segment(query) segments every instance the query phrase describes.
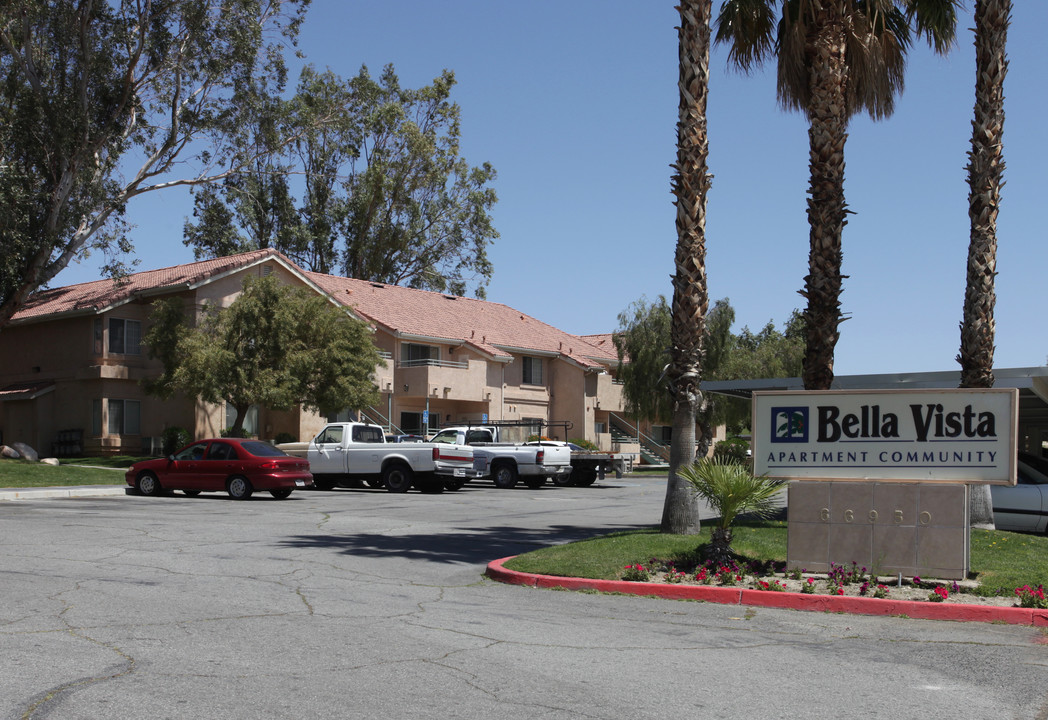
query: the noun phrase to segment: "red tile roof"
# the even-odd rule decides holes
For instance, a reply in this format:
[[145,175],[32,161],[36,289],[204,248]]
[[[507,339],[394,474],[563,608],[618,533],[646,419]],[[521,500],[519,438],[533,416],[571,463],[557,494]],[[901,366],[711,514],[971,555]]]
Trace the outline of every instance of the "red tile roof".
[[172,292],[202,283],[228,272],[260,262],[272,256],[278,256],[291,263],[279,253],[269,248],[230,256],[132,274],[117,280],[108,278],[86,283],[40,291],[30,296],[25,304],[12,318],[12,324],[60,314],[97,313],[114,306],[125,303],[142,294],[154,294],[169,288]]
[[316,273],[305,273],[309,278],[339,301],[351,307],[357,314],[386,329],[404,335],[452,341],[462,341],[491,356],[508,359],[510,349],[522,355],[530,351],[562,355],[585,367],[600,367],[591,357],[601,353],[584,340],[499,303]]
[[492,357],[510,360],[510,350],[518,354],[555,354],[568,358],[583,367],[595,369],[616,358],[613,346],[569,334],[503,304],[390,285],[303,271],[275,249],[261,250],[133,274],[121,280],[108,279],[42,291],[31,296],[26,304],[12,319],[13,323],[47,319],[52,316],[68,314],[94,314],[141,296],[173,292],[203,284],[221,275],[271,259],[277,260],[372,323],[396,334],[454,342],[461,341]]

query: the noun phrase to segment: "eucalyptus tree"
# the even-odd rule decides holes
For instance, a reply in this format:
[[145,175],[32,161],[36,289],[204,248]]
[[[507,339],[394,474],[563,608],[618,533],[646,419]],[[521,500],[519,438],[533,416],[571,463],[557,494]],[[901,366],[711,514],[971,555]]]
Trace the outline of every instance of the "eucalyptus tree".
[[131,249],[122,217],[129,201],[141,194],[175,186],[198,185],[217,180],[256,160],[254,151],[230,141],[230,130],[243,121],[244,94],[257,79],[269,76],[278,81],[282,73],[284,44],[295,40],[308,0],[203,0],[60,2],[53,0],[10,0],[0,4],[0,214],[5,219],[0,226],[0,328],[6,325],[32,292],[46,284],[70,263],[93,251],[107,252],[113,272],[120,272],[122,252]]
[[842,237],[848,211],[844,193],[844,153],[849,118],[863,110],[876,120],[893,113],[895,97],[903,90],[905,59],[914,34],[925,37],[936,53],[945,53],[953,43],[958,0],[724,0],[717,22],[717,41],[729,44],[729,61],[746,72],[773,58],[777,65],[777,96],[783,108],[805,112],[809,120],[810,176],[808,193],[809,267],[801,295],[807,299],[805,314],[806,347],[802,380],[806,389],[829,389],[833,379],[834,354],[841,322],[842,262]]
[[709,83],[710,25],[713,0],[681,0],[678,10],[680,15],[679,40],[679,113],[677,125],[677,150],[672,187],[675,198],[677,239],[671,313],[671,346],[667,377],[671,393],[673,417],[669,472],[661,524],[663,533],[692,534],[699,532],[700,524],[697,498],[691,485],[677,473],[680,469],[691,465],[695,457],[695,420],[702,398],[699,386],[702,377],[706,318],[709,303],[705,259],[706,198],[711,182],[708,164],[707,100]]
[[[995,327],[994,315],[997,237],[996,231],[1005,163],[1003,159],[1004,82],[1008,67],[1006,47],[1012,4],[1011,0],[976,0],[975,11],[976,82],[971,148],[968,166],[970,234],[960,348],[957,359],[961,366],[961,388],[989,388],[994,386],[993,368]],[[994,521],[990,491],[988,485],[971,485],[971,518],[974,525],[993,527]]]
[[460,155],[461,109],[450,97],[456,79],[445,69],[431,84],[415,89],[403,87],[390,64],[375,78],[365,66],[348,81],[332,73],[304,67],[294,97],[284,100],[259,86],[247,131],[236,128],[243,144],[268,146],[274,137],[293,136],[278,159],[271,155],[242,174],[230,177],[218,190],[207,188],[197,193],[194,220],[185,225],[185,241],[199,258],[272,246],[310,270],[463,295],[470,289],[481,298],[494,270],[486,250],[498,236],[489,213],[498,199],[492,186],[497,172],[488,162],[473,167]]

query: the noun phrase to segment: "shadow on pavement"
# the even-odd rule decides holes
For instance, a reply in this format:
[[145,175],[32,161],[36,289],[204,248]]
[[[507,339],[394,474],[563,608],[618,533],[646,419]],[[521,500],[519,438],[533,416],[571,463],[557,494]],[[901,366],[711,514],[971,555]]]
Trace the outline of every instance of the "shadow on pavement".
[[473,528],[434,534],[413,534],[398,536],[370,533],[339,535],[306,535],[289,537],[280,543],[283,547],[314,549],[321,548],[334,550],[345,554],[380,558],[399,557],[446,563],[486,564],[494,559],[520,554],[542,547],[580,540],[613,532],[643,530],[649,525],[625,525],[593,527],[563,525],[540,529],[500,526],[480,530]]

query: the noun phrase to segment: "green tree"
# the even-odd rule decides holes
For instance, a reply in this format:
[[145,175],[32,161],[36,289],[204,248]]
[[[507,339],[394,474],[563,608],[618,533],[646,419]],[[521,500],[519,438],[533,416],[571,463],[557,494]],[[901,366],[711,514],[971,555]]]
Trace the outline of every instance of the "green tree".
[[[275,98],[256,102],[257,113],[248,139],[263,146],[288,133],[296,138],[278,162],[257,165],[251,172],[228,178],[220,195],[204,189],[196,195],[195,221],[186,225],[186,244],[193,247],[197,258],[272,246],[309,269],[387,283],[465,295],[469,286],[481,298],[493,271],[486,248],[498,235],[488,214],[498,198],[490,186],[497,174],[488,163],[472,168],[460,155],[460,107],[450,100],[455,74],[445,70],[432,84],[416,90],[403,88],[392,66],[386,66],[378,79],[372,77],[366,66],[347,83],[331,72],[319,73],[310,66],[303,70],[295,96],[286,102]],[[302,188],[292,188],[287,177],[303,176]],[[226,206],[224,216],[213,209],[215,202]],[[292,197],[295,189],[302,190],[299,202]]]
[[706,200],[712,177],[708,171],[707,101],[709,85],[709,71],[711,0],[681,0],[678,10],[680,15],[677,143],[672,189],[675,198],[677,239],[671,311],[670,354],[667,376],[673,404],[672,432],[668,480],[661,523],[662,533],[695,534],[700,528],[697,500],[689,485],[678,474],[679,469],[690,465],[695,457],[695,420],[702,398],[699,386],[702,377],[708,296],[705,260]]
[[953,43],[958,0],[787,0],[780,5],[780,0],[724,0],[717,22],[717,41],[729,44],[729,60],[746,72],[773,57],[777,62],[777,95],[783,108],[803,111],[809,119],[810,174],[808,212],[810,231],[809,269],[801,295],[808,299],[805,314],[806,347],[803,374],[806,389],[829,389],[833,379],[834,353],[843,316],[839,305],[842,288],[842,235],[848,211],[844,194],[844,152],[849,118],[864,110],[875,120],[892,115],[895,97],[903,90],[906,53],[913,33],[925,37],[936,52],[945,53]]
[[306,289],[281,285],[274,276],[246,280],[242,294],[227,308],[208,308],[195,326],[189,326],[181,299],[173,298],[156,302],[145,341],[151,356],[162,360],[164,373],[146,386],[147,391],[164,399],[178,391],[210,403],[227,403],[238,412],[233,432],[240,433],[249,408],[254,404],[276,410],[288,410],[298,405],[325,413],[373,405],[378,396],[372,377],[375,368],[383,364],[365,323],[350,316],[349,312],[329,298]]
[[703,458],[692,465],[682,469],[681,474],[717,516],[705,557],[705,561],[718,567],[729,565],[733,559],[731,546],[733,539],[732,525],[741,514],[751,514],[760,518],[768,517],[779,508],[779,496],[787,481],[779,479],[771,479],[765,476],[754,476],[746,465],[730,461],[720,461]]
[[665,297],[661,295],[651,304],[644,297],[636,301],[619,314],[619,328],[613,337],[619,362],[616,378],[623,385],[624,409],[627,414],[642,420],[664,423],[669,421],[672,416],[672,402],[665,382],[665,373],[669,360],[670,334],[670,309]]
[[[653,303],[641,298],[619,314],[619,328],[613,337],[619,360],[617,378],[622,384],[626,412],[643,420],[664,423],[672,419],[672,400],[666,380],[670,342],[670,309],[665,298],[661,296]],[[796,377],[800,374],[804,345],[802,315],[795,310],[780,333],[771,320],[758,334],[745,327],[736,335],[731,332],[736,313],[726,297],[715,302],[706,319],[704,374],[708,380],[723,380]],[[715,426],[723,423],[736,430],[749,426],[750,404],[740,399],[704,393],[696,416],[699,432],[696,443],[696,452],[700,457],[707,454]]]
[[[121,253],[130,249],[122,219],[126,204],[140,194],[178,185],[196,185],[218,180],[254,159],[253,152],[229,141],[229,129],[241,124],[245,90],[265,76],[278,84],[283,70],[281,43],[294,40],[308,0],[200,0],[73,2],[50,0],[13,0],[0,4],[0,210],[0,244],[5,252],[0,264],[0,328],[4,327],[33,291],[47,283],[74,260],[93,250],[106,252],[113,272],[122,270]],[[182,163],[193,167],[180,177]]]
[[[1005,163],[1003,157],[1004,94],[1003,87],[1008,65],[1006,48],[1012,0],[977,0],[975,7],[976,83],[971,148],[968,167],[970,233],[960,349],[957,359],[961,366],[961,388],[991,388],[994,384],[993,370],[995,327],[996,230]],[[989,485],[976,484],[971,486],[970,513],[972,525],[993,528],[994,520]]]

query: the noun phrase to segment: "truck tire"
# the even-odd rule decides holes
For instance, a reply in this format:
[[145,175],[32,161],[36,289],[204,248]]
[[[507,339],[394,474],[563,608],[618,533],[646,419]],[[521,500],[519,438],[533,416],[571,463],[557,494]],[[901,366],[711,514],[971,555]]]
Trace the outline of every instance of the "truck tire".
[[573,467],[572,472],[568,474],[557,475],[552,478],[554,484],[558,486],[569,486],[575,484],[575,479],[579,472],[578,468]]
[[594,468],[585,468],[572,473],[575,486],[583,487],[592,485],[596,481],[598,473]]
[[415,484],[421,492],[429,494],[435,494],[444,492],[444,482],[442,478],[438,476],[422,476],[415,480]]
[[518,476],[517,469],[513,463],[503,462],[495,465],[492,471],[492,479],[496,487],[503,489],[511,489],[518,483]]
[[393,463],[383,468],[383,480],[386,488],[389,492],[404,493],[408,491],[412,485],[414,478],[414,473],[410,467],[402,463]]

